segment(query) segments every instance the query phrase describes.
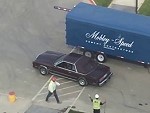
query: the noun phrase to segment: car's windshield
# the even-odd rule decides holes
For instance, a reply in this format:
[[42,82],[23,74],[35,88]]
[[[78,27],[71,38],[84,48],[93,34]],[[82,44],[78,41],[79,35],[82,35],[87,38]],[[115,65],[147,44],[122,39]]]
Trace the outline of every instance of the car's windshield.
[[66,55],[63,55],[55,61],[54,65],[56,65],[60,63],[64,58]]
[[76,64],[77,68],[77,71],[81,73],[85,74],[91,71],[97,67],[98,63],[91,59],[86,57],[82,57]]

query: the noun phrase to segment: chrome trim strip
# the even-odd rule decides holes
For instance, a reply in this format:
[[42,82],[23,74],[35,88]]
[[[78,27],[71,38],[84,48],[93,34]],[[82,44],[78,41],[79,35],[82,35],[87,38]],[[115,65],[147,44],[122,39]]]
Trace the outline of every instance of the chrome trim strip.
[[98,83],[99,86],[102,86],[109,78],[110,77],[114,74],[112,73],[110,73],[108,77],[107,75],[107,78],[106,78],[101,82]]

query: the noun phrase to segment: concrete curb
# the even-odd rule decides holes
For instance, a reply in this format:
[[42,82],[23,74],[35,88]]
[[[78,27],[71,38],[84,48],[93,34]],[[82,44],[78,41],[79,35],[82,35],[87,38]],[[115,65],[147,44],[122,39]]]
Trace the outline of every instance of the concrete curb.
[[[128,7],[132,6],[130,7],[135,7],[136,3],[135,5],[135,1],[125,0],[120,1],[122,0],[112,0],[112,1],[108,7],[109,9],[111,6],[111,5],[115,4],[119,5],[130,6]],[[138,11],[140,7],[141,7],[145,0],[138,0]],[[130,4],[130,2],[131,2],[131,3]]]

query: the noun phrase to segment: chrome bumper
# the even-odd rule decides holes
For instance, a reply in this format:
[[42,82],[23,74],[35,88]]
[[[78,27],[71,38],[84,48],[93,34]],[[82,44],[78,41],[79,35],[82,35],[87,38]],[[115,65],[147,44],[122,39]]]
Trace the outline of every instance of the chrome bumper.
[[113,74],[114,73],[110,73],[107,77],[107,79],[106,77],[103,81],[98,83],[99,86],[101,86],[105,83],[106,83],[107,80],[110,79]]

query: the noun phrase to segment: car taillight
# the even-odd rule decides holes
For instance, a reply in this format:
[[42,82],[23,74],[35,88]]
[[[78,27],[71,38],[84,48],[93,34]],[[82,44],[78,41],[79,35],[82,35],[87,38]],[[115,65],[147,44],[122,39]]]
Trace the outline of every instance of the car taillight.
[[99,79],[100,83],[104,78],[105,80],[105,78],[107,75],[107,73]]

